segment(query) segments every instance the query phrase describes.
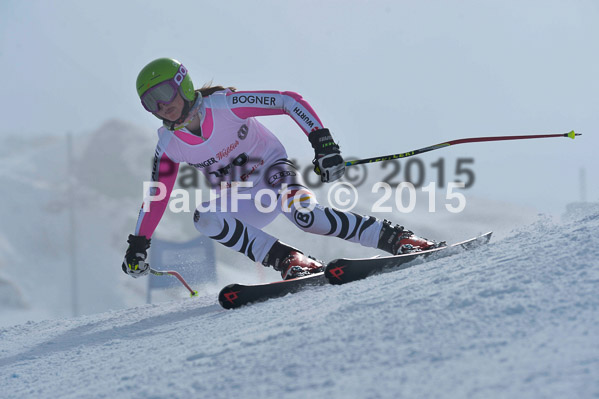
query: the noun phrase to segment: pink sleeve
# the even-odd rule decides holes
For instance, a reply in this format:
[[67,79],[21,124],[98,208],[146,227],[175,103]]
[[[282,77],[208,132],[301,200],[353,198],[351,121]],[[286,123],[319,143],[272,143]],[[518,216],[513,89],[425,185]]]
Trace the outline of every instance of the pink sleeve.
[[227,93],[227,99],[228,105],[234,114],[243,120],[251,117],[286,114],[293,118],[306,135],[315,130],[323,128],[322,123],[313,109],[299,94],[292,92],[266,91],[241,91]]
[[[142,235],[147,238],[151,238],[165,211],[169,201],[171,193],[175,183],[178,172],[179,164],[172,160],[157,146],[153,164],[152,181],[161,183],[166,190],[164,199],[149,202],[149,209],[145,212],[143,204],[140,211],[135,231],[135,235]],[[150,189],[150,194],[154,196],[161,196],[161,189],[158,187],[154,189]]]

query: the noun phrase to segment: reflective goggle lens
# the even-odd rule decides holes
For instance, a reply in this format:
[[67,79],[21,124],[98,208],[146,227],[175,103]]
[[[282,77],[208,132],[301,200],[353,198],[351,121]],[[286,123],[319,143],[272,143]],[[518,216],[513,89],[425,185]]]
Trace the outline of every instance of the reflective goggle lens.
[[172,80],[168,80],[157,85],[153,87],[147,91],[141,96],[141,100],[142,104],[147,111],[154,113],[158,111],[158,103],[166,105],[170,104],[176,96],[178,87],[176,85]]

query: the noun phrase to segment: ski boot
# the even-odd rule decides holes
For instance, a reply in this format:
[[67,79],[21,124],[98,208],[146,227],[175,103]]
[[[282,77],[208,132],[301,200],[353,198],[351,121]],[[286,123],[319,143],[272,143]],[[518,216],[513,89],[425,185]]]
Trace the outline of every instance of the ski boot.
[[283,280],[287,280],[321,272],[325,269],[322,263],[311,257],[307,256],[300,252],[292,251],[282,263],[281,273]]
[[280,272],[283,280],[287,280],[295,278],[307,276],[324,270],[324,265],[319,261],[311,257],[305,255],[299,250],[277,241],[268,253],[263,262],[263,266],[271,266],[276,270]]
[[436,248],[446,246],[446,242],[444,241],[438,243],[434,241],[416,236],[412,231],[407,230],[402,226],[398,225],[392,226],[391,222],[385,219],[379,237],[377,248],[395,255],[407,254]]

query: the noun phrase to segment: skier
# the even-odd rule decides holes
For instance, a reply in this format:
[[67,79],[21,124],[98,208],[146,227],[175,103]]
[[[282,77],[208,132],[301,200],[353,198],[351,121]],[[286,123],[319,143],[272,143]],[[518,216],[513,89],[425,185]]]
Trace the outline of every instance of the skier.
[[[284,280],[323,271],[323,264],[261,230],[281,212],[297,227],[309,233],[332,236],[395,254],[426,250],[440,245],[433,241],[421,238],[399,225],[394,226],[388,221],[322,206],[316,202],[314,195],[305,185],[295,165],[289,160],[283,144],[254,117],[287,114],[295,121],[307,136],[315,152],[313,162],[315,172],[319,174],[322,182],[332,182],[344,176],[345,165],[339,148],[310,105],[298,93],[273,91],[238,91],[234,88],[208,85],[196,91],[186,68],[177,59],[161,58],[151,62],[142,69],[137,78],[137,91],[143,107],[164,122],[159,129],[151,180],[159,184],[150,193],[161,199],[142,206],[134,233],[130,235],[122,270],[134,278],[149,273],[149,265],[145,262],[153,233],[166,209],[176,178],[179,163],[186,162],[203,172],[211,184],[223,196],[231,193],[235,181],[243,181],[247,187],[240,187],[239,193],[250,194],[251,199],[239,199],[236,213],[213,200],[198,207],[193,216],[196,229],[212,239],[280,272]],[[265,213],[262,208],[270,205],[263,195],[257,198],[259,190],[268,190],[277,201],[275,210]]]

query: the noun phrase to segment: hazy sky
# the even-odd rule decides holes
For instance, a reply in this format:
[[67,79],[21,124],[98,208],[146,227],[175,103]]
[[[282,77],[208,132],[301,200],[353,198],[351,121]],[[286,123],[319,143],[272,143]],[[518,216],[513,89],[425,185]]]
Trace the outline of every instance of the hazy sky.
[[[4,0],[0,2],[1,136],[93,131],[108,119],[117,118],[147,128],[150,135],[159,122],[141,108],[135,89],[136,74],[150,60],[164,56],[177,58],[187,66],[196,85],[211,81],[244,89],[296,90],[308,100],[339,141],[346,156],[366,157],[406,151],[462,137],[566,132],[573,129],[585,133],[580,140],[555,139],[483,144],[468,144],[433,152],[425,157],[427,178],[437,172],[427,164],[445,158],[447,180],[453,180],[457,157],[472,157],[477,181],[468,194],[539,206],[540,210],[560,211],[567,202],[579,199],[579,170],[586,169],[588,199],[599,200],[599,141],[596,134],[599,123],[599,3],[592,1],[244,1],[36,1]],[[310,146],[291,122],[277,116],[265,122],[283,138],[292,155],[308,163],[312,155]],[[389,174],[378,165],[369,166],[370,174]]]

